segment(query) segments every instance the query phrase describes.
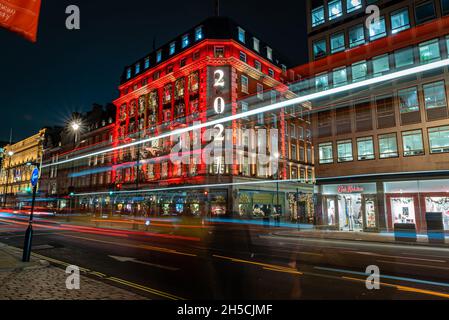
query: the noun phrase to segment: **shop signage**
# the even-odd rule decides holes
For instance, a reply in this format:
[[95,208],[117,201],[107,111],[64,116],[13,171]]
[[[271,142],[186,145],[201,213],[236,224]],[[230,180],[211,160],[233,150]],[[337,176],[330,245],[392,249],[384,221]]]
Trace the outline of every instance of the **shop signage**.
[[364,192],[364,188],[360,186],[354,185],[341,185],[337,187],[337,192],[340,193],[360,193]]

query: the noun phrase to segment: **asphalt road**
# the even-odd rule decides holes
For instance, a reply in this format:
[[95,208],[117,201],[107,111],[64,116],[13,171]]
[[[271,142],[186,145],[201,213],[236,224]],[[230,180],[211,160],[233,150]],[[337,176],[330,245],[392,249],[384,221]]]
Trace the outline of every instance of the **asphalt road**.
[[[33,252],[37,257],[49,259],[51,263],[61,267],[71,264],[79,266],[86,275],[154,299],[405,299],[449,299],[449,249],[420,246],[400,245],[355,241],[279,237],[272,234],[274,230],[256,226],[219,224],[193,231],[194,236],[188,237],[185,230],[175,230],[163,234],[155,233],[149,234],[127,231],[69,227],[52,222],[36,221],[34,231]],[[21,220],[10,218],[0,218],[0,242],[22,249],[26,224]],[[368,265],[378,265],[381,274],[379,290],[367,290],[365,282],[367,277],[364,273]],[[177,239],[178,233],[184,235]]]

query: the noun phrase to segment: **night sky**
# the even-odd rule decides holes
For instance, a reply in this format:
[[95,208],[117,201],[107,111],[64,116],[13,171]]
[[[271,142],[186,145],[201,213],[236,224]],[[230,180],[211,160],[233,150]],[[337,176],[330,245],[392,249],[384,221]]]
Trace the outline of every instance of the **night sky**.
[[[206,18],[214,14],[214,0],[168,0],[129,0],[123,1],[101,0],[42,0],[42,4],[37,45],[33,44],[6,30],[0,29],[1,56],[0,61],[1,114],[0,133],[0,140],[9,140],[10,128],[13,127],[13,141],[17,141],[34,133],[42,127],[53,125],[63,125],[73,111],[88,111],[94,102],[104,104],[118,97],[117,87],[121,73],[125,65],[133,62],[152,50],[153,38],[156,37],[156,47],[160,46]],[[275,1],[255,0],[221,0],[220,15],[230,17],[268,43],[294,64],[304,63],[307,57],[306,34],[305,0],[279,0]],[[79,5],[81,13],[81,30],[72,31],[65,29],[65,8],[71,4]]]

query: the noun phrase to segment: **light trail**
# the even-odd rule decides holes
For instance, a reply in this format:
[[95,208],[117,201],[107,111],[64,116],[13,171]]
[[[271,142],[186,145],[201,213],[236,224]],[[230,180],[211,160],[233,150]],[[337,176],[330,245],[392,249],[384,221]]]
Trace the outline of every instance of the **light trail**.
[[144,139],[130,143],[102,150],[49,164],[43,164],[42,168],[50,167],[67,163],[118,150],[154,141],[176,135],[180,135],[192,131],[201,129],[255,115],[275,110],[293,105],[344,92],[383,82],[393,80],[418,73],[444,67],[449,65],[449,59],[445,59],[439,61],[395,72],[377,77],[346,85],[314,93],[284,101],[272,104],[252,110],[203,123],[198,124],[164,133],[157,136]]

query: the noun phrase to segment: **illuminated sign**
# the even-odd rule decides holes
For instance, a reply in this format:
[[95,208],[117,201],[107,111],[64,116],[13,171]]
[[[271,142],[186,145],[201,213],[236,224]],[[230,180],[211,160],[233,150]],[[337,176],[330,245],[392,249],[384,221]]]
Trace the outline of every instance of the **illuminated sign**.
[[226,109],[226,102],[229,101],[230,96],[229,75],[229,67],[210,67],[209,70],[209,79],[212,79],[208,82],[210,83],[209,90],[209,105],[211,105],[216,115],[220,115],[225,113]]
[[337,187],[337,192],[340,193],[360,193],[364,192],[364,188],[360,186],[352,185],[341,185]]

